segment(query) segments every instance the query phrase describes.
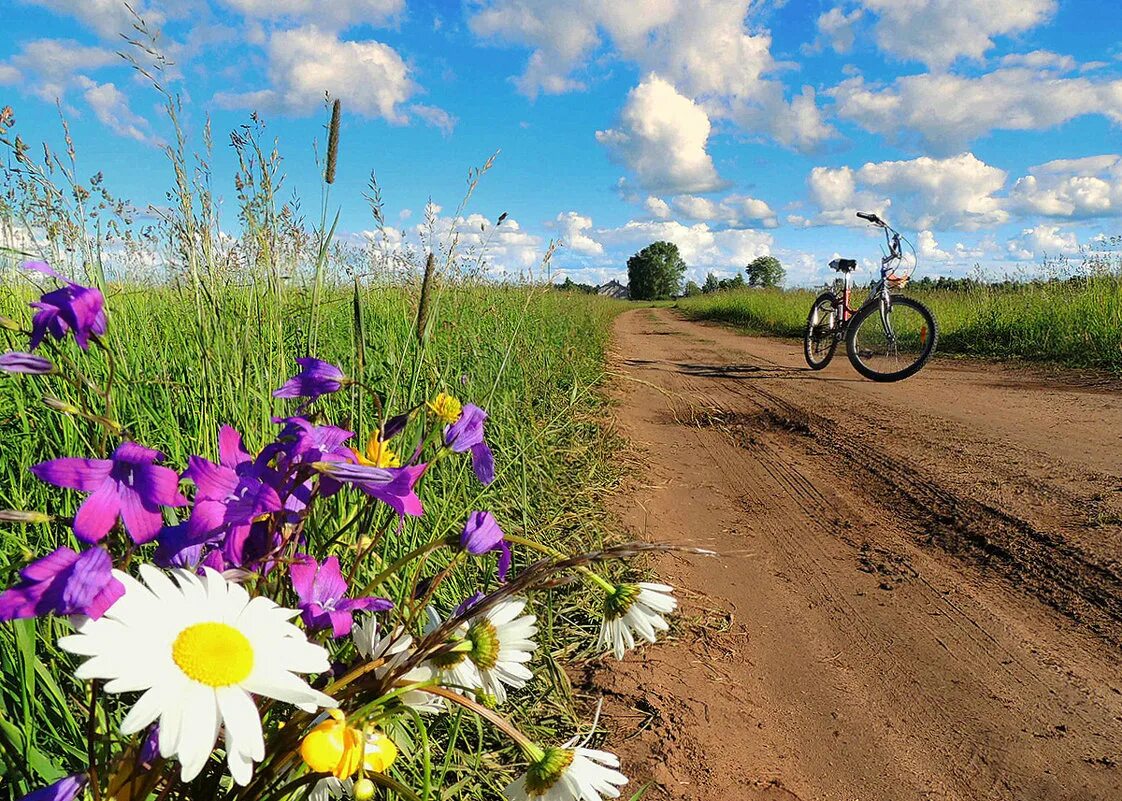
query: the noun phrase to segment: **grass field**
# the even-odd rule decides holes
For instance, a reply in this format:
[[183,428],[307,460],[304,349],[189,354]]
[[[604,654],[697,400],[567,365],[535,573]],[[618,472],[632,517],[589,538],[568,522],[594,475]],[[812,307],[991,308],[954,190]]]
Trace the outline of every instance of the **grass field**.
[[[940,329],[939,352],[985,357],[1020,358],[1122,372],[1122,278],[1117,274],[1100,274],[1083,278],[977,287],[966,290],[906,290],[932,308]],[[728,323],[754,332],[801,338],[816,291],[747,289],[681,299],[676,306],[692,318]]]

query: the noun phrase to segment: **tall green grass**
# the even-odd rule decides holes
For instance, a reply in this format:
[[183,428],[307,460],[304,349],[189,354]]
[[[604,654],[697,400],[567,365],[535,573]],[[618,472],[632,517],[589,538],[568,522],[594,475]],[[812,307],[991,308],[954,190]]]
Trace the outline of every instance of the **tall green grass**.
[[[976,285],[967,289],[909,289],[904,292],[928,304],[936,318],[940,331],[939,352],[984,357],[1019,358],[1122,372],[1122,274],[1099,273],[1083,277],[996,285]],[[693,319],[725,322],[758,333],[801,338],[816,291],[748,289],[681,299],[676,306]]]

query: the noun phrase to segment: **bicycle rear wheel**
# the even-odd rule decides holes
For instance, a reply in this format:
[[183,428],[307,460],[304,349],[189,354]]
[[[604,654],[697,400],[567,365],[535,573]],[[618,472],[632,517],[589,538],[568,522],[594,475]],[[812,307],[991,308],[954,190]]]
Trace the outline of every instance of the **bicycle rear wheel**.
[[823,369],[833,357],[839,338],[839,300],[834,293],[825,292],[816,299],[809,314],[804,336],[804,356],[809,368],[816,370]]
[[848,356],[854,368],[862,375],[874,381],[888,382],[902,380],[918,372],[933,354],[937,344],[938,332],[935,320],[930,311],[920,302],[908,297],[893,297],[889,303],[872,303],[860,310],[850,323],[847,334],[847,346]]

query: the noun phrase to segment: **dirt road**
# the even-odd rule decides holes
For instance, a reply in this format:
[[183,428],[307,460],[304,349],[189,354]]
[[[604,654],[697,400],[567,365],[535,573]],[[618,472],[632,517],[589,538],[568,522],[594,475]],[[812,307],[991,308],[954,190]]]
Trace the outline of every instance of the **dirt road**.
[[642,729],[621,747],[626,767],[637,780],[655,779],[647,799],[851,801],[973,799],[992,801],[1117,801],[1122,798],[1122,388],[1063,375],[971,362],[936,360],[915,378],[889,386],[863,381],[842,355],[822,374],[805,369],[798,342],[744,336],[720,327],[685,322],[669,309],[641,309],[624,314],[617,322],[614,359],[619,424],[644,466],[618,503],[634,537],[715,548],[723,557],[659,558],[661,576],[681,587],[686,609],[679,637],[593,678],[621,735]]

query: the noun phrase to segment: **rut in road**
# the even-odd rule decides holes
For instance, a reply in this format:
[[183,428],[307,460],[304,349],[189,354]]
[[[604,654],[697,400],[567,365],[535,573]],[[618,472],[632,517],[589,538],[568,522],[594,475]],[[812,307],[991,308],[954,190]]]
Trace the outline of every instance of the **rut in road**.
[[658,570],[684,589],[689,618],[680,638],[647,651],[647,659],[590,675],[624,733],[642,721],[644,734],[628,743],[622,755],[633,776],[654,778],[663,799],[1010,799],[1122,799],[1122,581],[1119,576],[1122,479],[1113,470],[1122,439],[1122,395],[1112,388],[1068,389],[1051,377],[987,365],[933,363],[917,378],[889,387],[860,381],[842,360],[819,375],[802,368],[798,343],[744,337],[724,329],[685,322],[670,310],[637,310],[621,316],[616,331],[618,419],[647,470],[619,499],[626,525],[639,536],[717,549],[721,559],[658,560]]

